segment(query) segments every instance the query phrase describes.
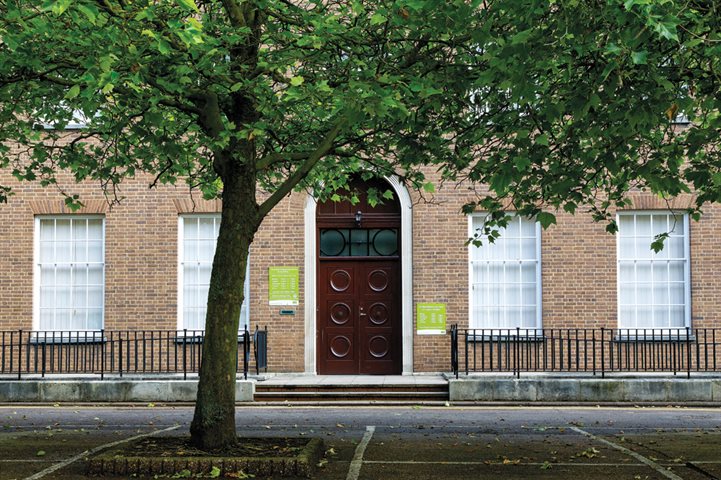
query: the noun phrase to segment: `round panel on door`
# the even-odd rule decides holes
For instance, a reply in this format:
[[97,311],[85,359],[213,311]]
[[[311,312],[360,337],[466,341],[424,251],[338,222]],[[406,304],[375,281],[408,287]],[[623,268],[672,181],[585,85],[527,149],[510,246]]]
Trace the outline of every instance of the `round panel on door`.
[[343,325],[347,323],[351,316],[351,308],[347,304],[343,303],[336,303],[331,307],[330,312],[330,317],[333,322],[338,325]]
[[368,315],[371,322],[376,325],[382,325],[386,323],[389,318],[389,314],[388,309],[385,304],[381,303],[375,303],[369,308]]
[[342,292],[346,291],[350,287],[351,281],[351,276],[347,271],[343,270],[334,270],[330,275],[330,285],[332,289],[338,292]]
[[387,355],[389,351],[389,343],[386,337],[378,335],[373,337],[369,340],[368,345],[369,352],[373,357],[377,358],[381,358]]
[[368,285],[373,291],[380,292],[384,291],[388,287],[389,281],[387,272],[383,270],[373,270],[368,276]]
[[337,358],[341,358],[345,357],[350,353],[352,344],[350,340],[345,336],[337,336],[332,338],[329,344],[330,348],[330,352]]

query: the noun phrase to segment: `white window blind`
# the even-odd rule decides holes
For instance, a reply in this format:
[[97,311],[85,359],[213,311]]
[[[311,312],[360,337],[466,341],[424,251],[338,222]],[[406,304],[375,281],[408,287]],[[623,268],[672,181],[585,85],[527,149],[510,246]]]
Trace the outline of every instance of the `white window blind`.
[[95,331],[103,329],[104,303],[104,222],[102,217],[79,217],[60,216],[56,217],[36,217],[36,298],[36,326],[39,331]]
[[[622,213],[618,214],[618,297],[619,329],[665,329],[684,328],[690,325],[689,256],[688,219],[687,214],[655,213]],[[663,250],[657,253],[653,252],[650,246],[655,236],[666,232],[670,235],[665,241]]]
[[[518,216],[513,216],[499,238],[493,243],[484,242],[481,247],[469,245],[470,293],[470,327],[480,329],[532,329],[541,328],[541,277],[540,254],[540,227],[537,222]],[[483,225],[484,217],[483,213],[470,216],[470,236]]]
[[[180,217],[179,226],[179,238],[180,242],[179,251],[179,329],[204,330],[211,270],[220,226],[220,215],[214,214],[206,215],[184,215]],[[249,295],[249,267],[246,271],[244,287],[244,301],[241,307],[239,328],[243,330],[249,323],[248,299]]]

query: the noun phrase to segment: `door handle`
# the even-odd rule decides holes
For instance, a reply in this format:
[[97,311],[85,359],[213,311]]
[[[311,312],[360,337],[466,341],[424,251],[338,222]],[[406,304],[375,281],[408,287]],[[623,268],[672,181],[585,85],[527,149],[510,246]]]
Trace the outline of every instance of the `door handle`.
[[367,316],[367,315],[364,311],[362,307],[359,310],[359,316]]

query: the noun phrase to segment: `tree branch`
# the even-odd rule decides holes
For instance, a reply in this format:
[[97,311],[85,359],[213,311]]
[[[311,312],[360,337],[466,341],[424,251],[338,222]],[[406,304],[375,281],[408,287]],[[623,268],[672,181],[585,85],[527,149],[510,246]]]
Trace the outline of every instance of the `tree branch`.
[[328,134],[315,151],[311,153],[301,166],[296,169],[276,190],[269,198],[260,205],[259,212],[260,218],[265,217],[280,201],[284,197],[291,192],[294,187],[308,174],[322,157],[328,154],[332,149],[334,141],[346,122],[346,118],[342,118]]

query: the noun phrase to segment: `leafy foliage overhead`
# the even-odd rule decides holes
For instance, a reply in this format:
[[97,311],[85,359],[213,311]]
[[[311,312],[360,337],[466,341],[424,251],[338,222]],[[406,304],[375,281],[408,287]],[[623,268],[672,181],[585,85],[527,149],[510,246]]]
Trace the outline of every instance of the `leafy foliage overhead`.
[[[698,208],[721,197],[719,90],[721,49],[719,5],[715,1],[637,0],[580,1],[576,0],[331,0],[322,2],[281,0],[0,0],[0,166],[10,166],[18,178],[53,183],[57,169],[70,169],[78,179],[95,178],[113,184],[140,171],[154,173],[160,183],[185,178],[207,196],[218,196],[224,156],[251,169],[260,186],[280,197],[299,184],[328,192],[345,184],[348,171],[396,172],[409,183],[431,189],[418,167],[433,164],[447,181],[467,180],[486,186],[466,208],[499,211],[510,202],[525,214],[539,214],[544,226],[555,222],[554,208],[573,212],[584,204],[615,228],[608,208],[624,203],[628,189],[640,187],[668,197],[695,189]],[[70,137],[60,129],[76,116],[86,119],[88,127]],[[681,115],[691,123],[681,129],[674,121]],[[59,129],[37,130],[39,120]],[[31,161],[18,157],[28,151]]]

